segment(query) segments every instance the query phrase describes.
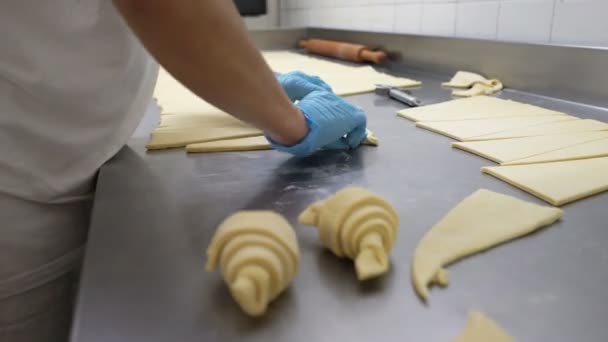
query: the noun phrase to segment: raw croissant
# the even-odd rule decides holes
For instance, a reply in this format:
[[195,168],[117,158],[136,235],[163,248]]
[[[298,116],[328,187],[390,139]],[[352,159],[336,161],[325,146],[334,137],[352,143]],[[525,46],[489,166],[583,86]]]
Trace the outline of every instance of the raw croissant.
[[365,189],[356,187],[349,187],[339,191],[325,201],[316,202],[302,212],[298,219],[301,224],[316,225],[319,229],[321,243],[339,257],[348,257],[355,260],[355,264],[358,280],[364,280],[384,274],[389,268],[388,255],[394,244],[399,226],[398,216],[392,206],[383,199]]
[[299,263],[299,251],[295,233],[289,223],[280,215],[271,211],[241,211],[227,218],[218,228],[207,250],[207,260],[206,271],[213,271],[218,261],[225,281],[229,287],[232,295],[243,311],[252,316],[258,316],[264,314],[269,303],[277,297],[290,283],[297,271]]

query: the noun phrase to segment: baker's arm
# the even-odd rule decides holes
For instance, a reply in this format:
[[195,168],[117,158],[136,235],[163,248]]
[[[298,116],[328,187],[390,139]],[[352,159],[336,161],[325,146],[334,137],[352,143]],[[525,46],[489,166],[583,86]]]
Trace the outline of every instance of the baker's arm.
[[114,0],[115,5],[149,51],[171,74],[195,93],[219,108],[263,130],[275,141],[284,145],[292,145],[302,140],[308,134],[308,127],[302,112],[296,108],[286,95],[262,57],[251,41],[232,1],[224,0],[205,0],[201,1],[175,0]]

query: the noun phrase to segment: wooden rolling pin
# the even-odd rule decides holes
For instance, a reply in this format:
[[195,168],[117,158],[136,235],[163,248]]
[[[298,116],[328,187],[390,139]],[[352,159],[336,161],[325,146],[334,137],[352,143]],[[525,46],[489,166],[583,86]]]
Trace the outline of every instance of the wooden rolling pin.
[[299,41],[298,46],[305,49],[310,52],[325,56],[333,57],[345,60],[357,62],[363,62],[368,61],[378,64],[383,62],[388,57],[384,51],[373,51],[364,45],[317,39],[306,39]]

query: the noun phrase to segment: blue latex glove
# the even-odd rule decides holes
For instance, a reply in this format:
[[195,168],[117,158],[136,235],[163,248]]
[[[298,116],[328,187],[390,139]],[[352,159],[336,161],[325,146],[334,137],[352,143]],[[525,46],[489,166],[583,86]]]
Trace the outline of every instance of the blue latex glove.
[[277,79],[285,91],[292,102],[301,100],[303,98],[312,91],[320,89],[333,92],[330,86],[320,78],[316,76],[309,75],[299,71],[294,71],[284,74],[277,74]]
[[345,150],[357,148],[366,139],[366,117],[363,110],[349,103],[340,97],[326,90],[317,89],[302,98],[296,105],[303,112],[310,131],[305,138],[297,144],[292,146],[284,146],[269,139],[275,149],[299,156],[307,156],[321,149],[332,149]]

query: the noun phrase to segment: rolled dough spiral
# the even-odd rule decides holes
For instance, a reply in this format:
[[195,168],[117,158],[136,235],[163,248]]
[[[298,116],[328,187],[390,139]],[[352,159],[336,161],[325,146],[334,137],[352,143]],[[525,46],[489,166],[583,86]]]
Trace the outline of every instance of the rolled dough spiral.
[[279,214],[269,211],[241,211],[230,216],[220,224],[207,250],[207,259],[206,271],[213,272],[218,262],[226,284],[229,286],[232,295],[243,311],[252,316],[258,316],[264,314],[269,303],[277,297],[290,283],[297,271],[299,263],[299,251],[295,233],[289,223]]
[[364,280],[384,274],[389,268],[388,255],[394,244],[399,226],[398,217],[393,207],[382,198],[365,189],[356,187],[349,187],[339,191],[324,201],[316,202],[302,212],[298,219],[300,223],[317,226],[319,230],[321,243],[339,257],[346,257],[354,259],[358,280]]

